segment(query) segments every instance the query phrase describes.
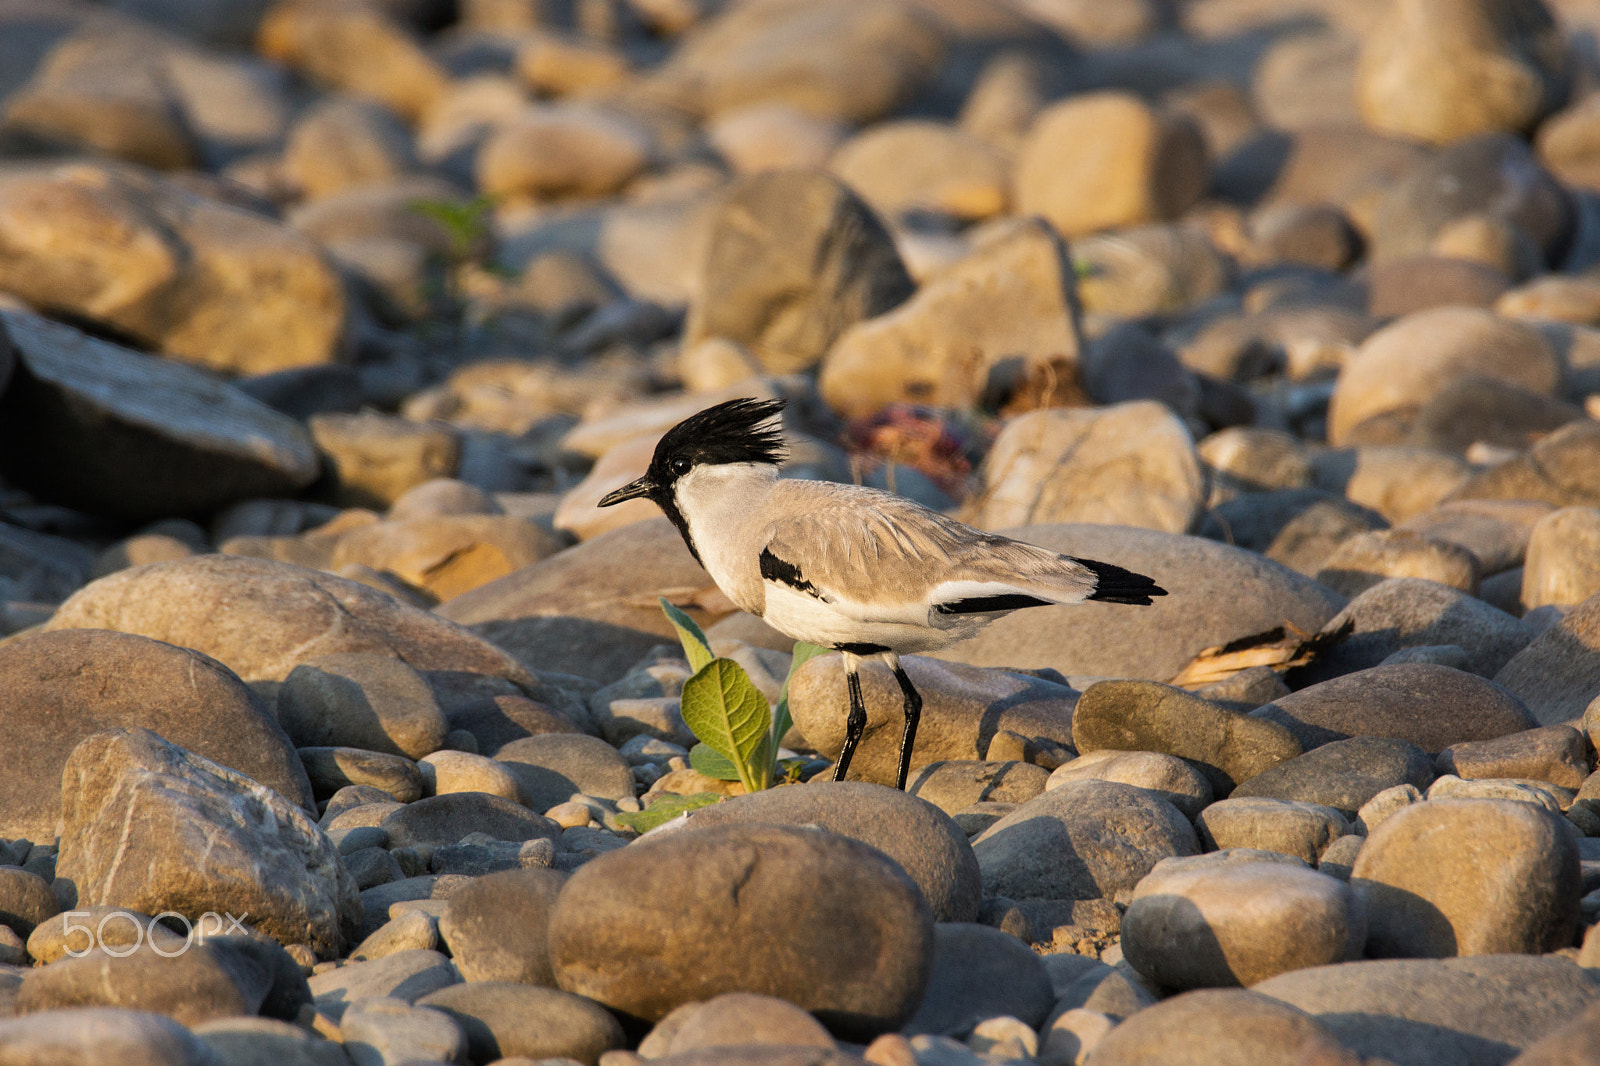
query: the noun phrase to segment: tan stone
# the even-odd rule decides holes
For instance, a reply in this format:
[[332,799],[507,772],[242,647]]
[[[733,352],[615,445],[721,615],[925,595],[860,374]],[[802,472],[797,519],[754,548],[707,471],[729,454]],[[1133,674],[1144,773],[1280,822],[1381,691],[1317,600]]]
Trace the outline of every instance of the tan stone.
[[1458,456],[1430,448],[1372,444],[1325,452],[1313,460],[1315,486],[1346,495],[1351,501],[1376,511],[1391,522],[1403,522],[1436,506],[1470,478],[1473,467]]
[[1368,953],[1375,956],[1448,956],[1550,951],[1570,944],[1577,920],[1579,862],[1575,834],[1560,816],[1528,803],[1500,800],[1434,800],[1408,806],[1388,817],[1372,832],[1355,863],[1351,884],[1366,902],[1369,924]]
[[580,540],[587,540],[614,529],[659,516],[660,508],[648,499],[636,499],[603,509],[597,506],[605,495],[630,483],[644,474],[650,462],[660,435],[651,433],[624,441],[606,450],[582,481],[563,496],[553,519],[554,528],[572,533]]
[[1361,422],[1382,415],[1416,410],[1442,386],[1465,376],[1490,377],[1544,395],[1552,394],[1560,383],[1560,369],[1549,343],[1530,326],[1502,319],[1487,311],[1467,308],[1441,308],[1412,314],[1372,335],[1342,370],[1329,408],[1329,442],[1341,444]]
[[1251,85],[1253,102],[1265,125],[1271,128],[1296,131],[1317,127],[1360,126],[1354,91],[1359,41],[1342,27],[1287,35],[1271,44],[1256,63]]
[[[550,916],[550,957],[558,984],[635,1017],[656,1021],[681,1003],[706,1000],[728,991],[755,992],[786,999],[856,1040],[897,1028],[912,1016],[932,967],[933,923],[928,903],[902,868],[868,846],[835,834],[786,826],[726,825],[654,838],[609,853],[584,865],[573,875]],[[752,922],[767,929],[786,948],[784,966],[765,953],[723,953],[712,962],[703,957],[704,938],[738,930]],[[815,937],[832,935],[859,946],[860,951],[819,953],[797,950]],[[678,876],[685,868],[696,871],[693,879]]]
[[1122,925],[1124,955],[1135,969],[1163,987],[1182,989],[1254,984],[1286,971],[1360,958],[1366,935],[1364,914],[1347,884],[1296,864],[1256,861],[1233,862],[1223,857],[1233,852],[1189,858],[1166,859],[1138,884]]
[[1495,302],[1494,311],[1508,317],[1538,320],[1553,320],[1589,326],[1600,325],[1600,286],[1594,278],[1545,275],[1507,292]]
[[1585,735],[1573,726],[1563,724],[1525,731],[1486,741],[1467,742],[1451,746],[1438,754],[1437,765],[1441,771],[1467,779],[1508,778],[1546,782],[1567,789],[1579,789],[1590,774]]
[[1004,212],[1009,196],[1009,168],[1000,153],[977,138],[954,127],[929,120],[908,119],[877,124],[845,142],[832,157],[828,167],[878,211],[890,217],[907,210],[929,210],[961,219],[978,220]]
[[82,163],[14,169],[0,180],[0,288],[33,305],[69,312],[128,336],[171,357],[231,373],[259,373],[331,361],[342,339],[345,310],[339,278],[305,237],[261,215],[198,196],[149,172]]
[[1363,117],[1373,128],[1443,145],[1482,133],[1525,130],[1565,98],[1567,59],[1560,28],[1545,5],[1534,0],[1506,3],[1435,0],[1402,0],[1391,5],[1363,42],[1357,82],[1357,97]]
[[1047,102],[1046,75],[1043,62],[1031,55],[1019,52],[1002,52],[989,60],[980,71],[963,104],[958,120],[960,127],[1013,156],[1023,141],[1034,119]]
[[856,123],[872,122],[888,114],[937,72],[944,55],[943,27],[928,12],[878,0],[777,0],[766,3],[725,8],[675,51],[656,83],[667,92],[677,94],[689,109],[713,116],[756,103],[782,102],[812,113]]
[[377,523],[343,535],[334,546],[330,569],[356,564],[391,573],[442,600],[449,599],[554,554],[564,545],[535,523],[509,516],[484,514],[463,514],[423,517]]
[[1230,281],[1230,266],[1201,226],[1191,221],[1177,223],[1140,226],[1091,236],[1075,243],[1072,250],[1082,307],[1086,313],[1121,318],[1181,310],[1224,292]]
[[1473,594],[1477,593],[1480,577],[1478,561],[1472,553],[1459,545],[1429,539],[1412,531],[1387,529],[1359,533],[1342,541],[1323,562],[1316,575],[1317,580],[1345,596],[1352,597],[1388,578],[1397,577],[1422,578]]
[[1107,92],[1072,97],[1040,113],[1019,152],[1015,176],[1015,201],[1021,213],[1043,215],[1063,236],[1074,237],[1107,229],[1175,218],[1200,198],[1207,181],[1206,151],[1198,125],[1186,115],[1156,112],[1130,94]]
[[482,792],[526,805],[528,797],[517,776],[503,765],[488,757],[458,751],[440,750],[427,755],[418,760],[428,794],[439,795],[456,792]]
[[1246,990],[1201,990],[1170,998],[1132,1016],[1097,1042],[1092,1055],[1106,1066],[1202,1066],[1222,1060],[1238,1066],[1272,1066],[1287,1062],[1315,1063],[1319,1066],[1356,1066],[1360,1059],[1350,1054],[1326,1027],[1309,1014],[1272,997]]
[[391,110],[367,100],[334,98],[317,105],[294,126],[284,150],[284,174],[311,199],[354,186],[396,177],[418,166],[410,131]]
[[247,775],[310,810],[312,791],[290,741],[270,711],[226,667],[190,649],[97,628],[41,633],[10,641],[0,648],[0,739],[14,751],[12,769],[0,786],[0,837],[25,838],[44,843],[54,839],[58,818],[62,767],[77,744],[95,732],[118,725],[155,729],[173,742]]
[[616,681],[657,644],[678,640],[656,601],[660,595],[688,611],[704,628],[732,612],[734,608],[690,555],[676,529],[663,517],[629,524],[440,605],[435,614],[467,625],[540,668]]
[[964,408],[976,403],[998,373],[1017,379],[1030,369],[1076,362],[1079,343],[1074,277],[1062,243],[1041,223],[1024,221],[928,280],[913,297],[893,310],[855,325],[841,336],[824,359],[818,387],[833,408],[851,416],[866,415],[896,400]]
[[1533,527],[1523,568],[1521,602],[1528,610],[1549,604],[1575,605],[1600,592],[1600,510],[1592,507],[1568,507],[1548,514]]
[[247,917],[252,927],[284,943],[307,943],[322,957],[334,956],[352,934],[362,912],[355,883],[341,863],[335,846],[303,810],[246,776],[178,748],[146,729],[118,729],[92,735],[76,748],[63,769],[61,846],[56,873],[74,882],[81,904],[123,906],[152,915],[174,910],[197,923],[206,912]]
[[[1003,729],[1064,744],[1070,741],[1072,689],[1021,675],[907,655],[902,663],[924,701],[911,767],[913,773],[933,761],[988,759],[990,741]],[[790,707],[797,727],[818,751],[833,759],[842,750],[849,705],[842,657],[827,654],[808,661],[790,681]],[[869,665],[859,673],[868,717],[865,732],[850,766],[851,779],[894,784],[903,724],[903,698],[889,671]]]
[[408,118],[416,119],[444,94],[449,78],[445,70],[410,35],[387,16],[379,5],[318,3],[314,0],[297,0],[276,5],[260,25],[257,43],[262,54],[338,89],[380,100]]
[[1411,529],[1433,539],[1451,542],[1466,548],[1479,559],[1484,574],[1495,574],[1521,565],[1534,527],[1544,517],[1556,509],[1549,504],[1532,501],[1497,500],[1467,500],[1441,504],[1407,519],[1401,528]]
[[531,88],[538,92],[559,96],[592,94],[622,85],[630,75],[629,63],[625,55],[619,51],[601,44],[549,34],[539,34],[526,42],[517,52],[516,73]]
[[525,195],[545,198],[572,195],[596,196],[613,193],[642,171],[651,161],[657,148],[648,128],[621,112],[583,104],[550,104],[531,107],[515,120],[494,131],[480,150],[477,161],[478,186],[491,195]]
[[1212,849],[1246,848],[1270,851],[1292,856],[1311,866],[1316,864],[1332,842],[1352,832],[1348,820],[1336,809],[1311,802],[1254,796],[1242,796],[1212,803],[1195,820],[1202,839]]
[[1084,755],[1102,750],[1160,752],[1189,761],[1205,776],[1217,795],[1229,793],[1234,786],[1302,753],[1301,746],[1285,729],[1230,710],[1214,702],[1172,686],[1137,680],[1101,680],[1087,687],[1073,716],[1073,745]]
[[403,661],[379,654],[338,653],[310,658],[293,669],[278,690],[276,708],[280,723],[298,747],[344,746],[418,759],[442,748],[450,729],[438,702],[423,676]]
[[740,175],[794,168],[821,168],[850,131],[845,124],[826,116],[816,115],[784,103],[765,103],[729,111],[707,124],[706,134],[713,147]]
[[390,597],[359,584],[297,566],[229,555],[210,555],[124,570],[89,584],[60,607],[45,629],[92,628],[134,633],[201,651],[225,664],[244,680],[283,680],[297,664],[320,655],[349,652],[388,655],[427,671],[465,671],[530,683],[532,678],[516,660],[486,641],[433,614],[399,604]]
[[1150,401],[1136,401],[1100,409],[1049,409],[1021,415],[1008,422],[987,458],[984,489],[970,519],[980,527],[992,529],[1031,523],[1087,522],[1137,526],[1181,534],[1192,528],[1204,503],[1204,480],[1188,429],[1161,404]]
[[691,299],[683,337],[685,347],[717,335],[744,345],[768,372],[787,373],[812,367],[851,325],[890,310],[910,296],[914,287],[888,233],[866,204],[837,179],[818,171],[785,171],[744,177],[728,190],[715,210],[698,289]]
[[199,166],[199,150],[164,66],[157,57],[169,43],[139,24],[124,24],[112,32],[109,27],[76,33],[48,51],[26,82],[8,97],[0,125],[12,136],[56,147],[70,147],[162,169],[177,169]]
[[445,425],[415,423],[396,417],[368,412],[360,414],[322,414],[311,417],[309,427],[316,444],[328,457],[346,505],[386,508],[408,490],[435,478],[453,476],[460,461],[461,444],[458,435]]
[[1591,596],[1546,629],[1501,668],[1493,679],[1524,701],[1541,726],[1578,720],[1600,691],[1600,596]]
[[1051,772],[1045,786],[1046,790],[1060,787],[1070,781],[1088,779],[1104,780],[1133,785],[1150,791],[1171,803],[1192,820],[1213,799],[1213,789],[1206,777],[1180,758],[1158,751],[1119,751],[1112,749],[1096,749],[1064,763]]

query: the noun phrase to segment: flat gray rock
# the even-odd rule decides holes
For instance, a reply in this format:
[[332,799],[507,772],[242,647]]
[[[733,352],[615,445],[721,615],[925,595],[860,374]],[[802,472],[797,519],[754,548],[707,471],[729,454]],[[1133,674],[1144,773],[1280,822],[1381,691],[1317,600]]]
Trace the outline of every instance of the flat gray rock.
[[440,1011],[452,1019],[466,1035],[470,1062],[486,1062],[510,1058],[543,1059],[567,1058],[590,1063],[606,1052],[626,1046],[622,1026],[608,1010],[589,999],[547,987],[535,987],[517,982],[477,980],[449,986],[417,999],[417,1005]]
[[338,1021],[350,1005],[363,1000],[386,997],[413,1002],[432,992],[459,982],[460,978],[445,955],[433,950],[416,949],[394,953],[378,959],[352,963],[315,975],[308,980],[318,1011]]
[[1280,763],[1241,783],[1230,795],[1234,798],[1252,796],[1304,801],[1334,808],[1353,820],[1357,811],[1382,790],[1406,783],[1424,791],[1436,776],[1433,763],[1422,749],[1406,740],[1382,737],[1355,737],[1325,744],[1292,759]]
[[1600,596],[1591,596],[1552,624],[1507,663],[1495,676],[1495,681],[1524,701],[1540,726],[1573,721],[1582,717],[1585,709],[1600,692]]
[[1403,649],[1437,645],[1454,645],[1466,652],[1468,671],[1491,678],[1530,641],[1529,633],[1516,618],[1463,591],[1417,577],[1396,577],[1381,581],[1357,595],[1322,630],[1329,635],[1349,626],[1349,633],[1318,656],[1312,664],[1296,673],[1301,686],[1374,666]]
[[72,630],[35,635],[0,646],[0,743],[8,754],[8,772],[0,777],[0,837],[53,841],[61,811],[61,771],[77,744],[94,733],[115,726],[148,728],[175,744],[249,776],[307,811],[313,810],[311,786],[287,736],[256,694],[226,667],[203,653],[144,637],[98,630]]
[[1178,674],[1199,651],[1291,623],[1307,632],[1317,632],[1345,603],[1343,598],[1306,577],[1248,551],[1201,538],[1128,527],[1080,524],[1032,526],[1001,530],[1005,535],[1071,555],[1107,562],[1150,576],[1170,594],[1145,607],[1100,603],[1035,608],[1000,618],[976,637],[939,653],[938,657],[980,666],[1054,668],[1064,675],[1142,678],[1165,682]]
[[97,1007],[47,1012],[0,1020],[0,1062],[8,1066],[30,1066],[34,1063],[48,1063],[52,1066],[101,1066],[106,1063],[117,1063],[121,1066],[216,1066],[220,1061],[207,1044],[181,1024],[163,1015],[146,1011],[107,1007]]
[[202,370],[127,349],[18,309],[0,312],[0,344],[17,353],[17,371],[0,401],[0,463],[8,480],[78,509],[138,520],[210,512],[249,498],[294,495],[317,478],[320,464],[309,434],[300,424]]
[[65,602],[47,624],[46,630],[89,628],[131,633],[195,649],[223,663],[245,681],[282,680],[302,661],[336,653],[388,654],[419,670],[480,674],[521,684],[536,684],[531,674],[511,655],[436,614],[403,604],[381,591],[317,570],[261,559],[215,554],[130,568],[90,583]]
[[1114,898],[1128,893],[1162,858],[1197,854],[1201,847],[1191,824],[1174,806],[1142,788],[1106,781],[1080,779],[1051,790],[1015,809],[972,841],[986,894],[1021,900]]
[[1434,664],[1412,663],[1379,666],[1324,681],[1285,696],[1252,712],[1252,716],[1285,726],[1308,750],[1330,742],[1358,736],[1390,737],[1409,741],[1427,752],[1436,752],[1461,741],[1490,739],[1536,727],[1539,723],[1517,696],[1498,684],[1469,673]]
[[1028,945],[1011,935],[986,925],[943,922],[936,927],[934,966],[928,989],[917,1012],[903,1030],[909,1034],[927,1033],[963,1037],[979,1022],[998,1015],[1012,1016],[1037,1029],[1044,1021],[1055,1001],[1048,973]]
[[1589,972],[1562,958],[1521,955],[1493,955],[1468,958],[1371,960],[1298,970],[1256,985],[1253,991],[1310,1012],[1350,1050],[1364,1056],[1377,1056],[1401,1066],[1503,1066],[1519,1052],[1600,999],[1600,985]]

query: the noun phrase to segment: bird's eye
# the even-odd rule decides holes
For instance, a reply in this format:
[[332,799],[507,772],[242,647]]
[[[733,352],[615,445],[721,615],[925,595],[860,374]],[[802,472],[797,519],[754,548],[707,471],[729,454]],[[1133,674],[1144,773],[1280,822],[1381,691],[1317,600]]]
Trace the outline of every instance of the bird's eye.
[[685,458],[679,457],[671,460],[669,466],[673,473],[680,476],[688,473],[691,467],[690,461]]

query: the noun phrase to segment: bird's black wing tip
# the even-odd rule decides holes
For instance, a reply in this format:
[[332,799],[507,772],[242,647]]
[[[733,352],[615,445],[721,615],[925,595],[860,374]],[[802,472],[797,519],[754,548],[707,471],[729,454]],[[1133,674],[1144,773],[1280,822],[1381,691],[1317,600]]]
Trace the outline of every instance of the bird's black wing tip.
[[1149,606],[1153,604],[1153,597],[1169,595],[1167,590],[1157,584],[1150,578],[1116,565],[1093,560],[1077,559],[1079,563],[1096,575],[1096,587],[1086,598],[1086,600],[1130,605]]

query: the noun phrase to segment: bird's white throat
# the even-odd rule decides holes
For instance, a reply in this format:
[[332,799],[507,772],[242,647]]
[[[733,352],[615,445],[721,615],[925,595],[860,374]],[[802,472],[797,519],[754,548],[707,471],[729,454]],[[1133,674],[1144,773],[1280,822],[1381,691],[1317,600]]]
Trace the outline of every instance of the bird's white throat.
[[699,466],[677,479],[674,486],[675,501],[705,568],[724,593],[741,603],[747,582],[739,577],[753,578],[756,574],[756,556],[748,552],[750,525],[763,521],[765,504],[777,480],[777,468],[769,463],[743,463]]

